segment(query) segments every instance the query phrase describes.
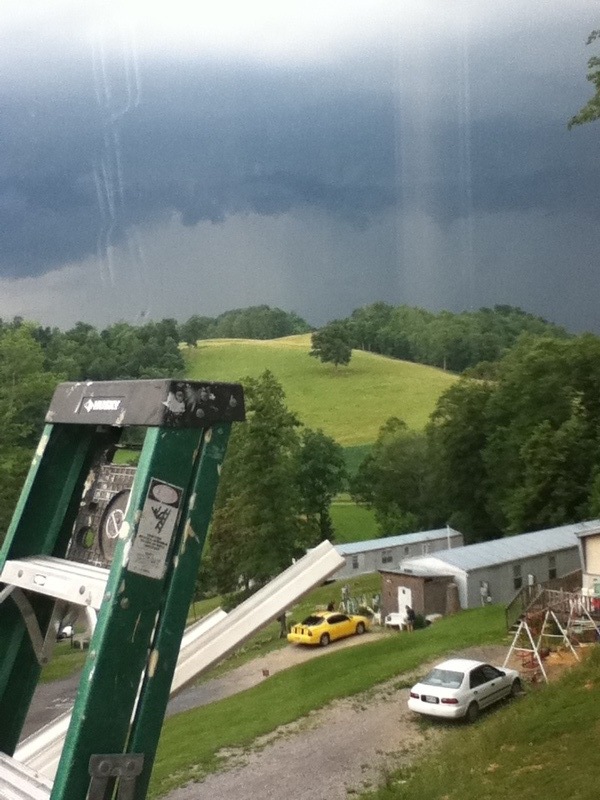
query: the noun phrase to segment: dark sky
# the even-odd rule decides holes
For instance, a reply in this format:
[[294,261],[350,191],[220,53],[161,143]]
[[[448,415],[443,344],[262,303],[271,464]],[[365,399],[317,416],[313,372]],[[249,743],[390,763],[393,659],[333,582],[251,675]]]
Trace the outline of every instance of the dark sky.
[[253,3],[225,0],[215,9],[181,0],[165,3],[130,0],[101,4],[38,0],[26,6],[4,0],[0,16],[0,317],[21,316],[66,327],[81,319],[103,326],[119,319],[131,321],[216,313],[261,302],[295,311],[315,325],[376,300],[457,311],[502,303],[516,304],[575,330],[599,330],[600,248],[600,128],[593,125],[567,131],[567,121],[588,98],[586,37],[600,21],[596,0],[437,0]]

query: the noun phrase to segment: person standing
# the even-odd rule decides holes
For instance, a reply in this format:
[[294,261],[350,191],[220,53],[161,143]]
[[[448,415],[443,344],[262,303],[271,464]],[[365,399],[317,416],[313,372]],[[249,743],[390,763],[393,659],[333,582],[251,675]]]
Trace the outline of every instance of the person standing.
[[415,612],[413,608],[407,605],[405,608],[405,620],[406,630],[410,632],[414,631],[414,625],[416,616]]

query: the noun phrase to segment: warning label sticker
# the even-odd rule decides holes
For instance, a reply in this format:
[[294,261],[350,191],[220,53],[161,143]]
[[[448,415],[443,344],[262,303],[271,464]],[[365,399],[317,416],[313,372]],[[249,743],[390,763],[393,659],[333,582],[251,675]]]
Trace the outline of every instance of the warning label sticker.
[[169,550],[176,524],[183,491],[180,487],[173,486],[153,478],[146,497],[136,535],[133,541],[129,557],[128,570],[133,573],[160,580],[164,577]]

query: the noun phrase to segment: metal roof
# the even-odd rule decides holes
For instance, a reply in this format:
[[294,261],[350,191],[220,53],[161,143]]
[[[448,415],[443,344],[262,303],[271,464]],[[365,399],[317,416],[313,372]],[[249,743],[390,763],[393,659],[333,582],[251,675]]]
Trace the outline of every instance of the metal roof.
[[600,530],[600,519],[540,531],[505,537],[494,540],[436,552],[425,556],[415,556],[401,560],[400,570],[407,568],[425,568],[450,566],[467,572],[489,566],[517,561],[543,554],[578,546],[578,537],[582,532]]
[[359,553],[367,552],[441,539],[446,539],[449,534],[450,537],[461,536],[460,532],[453,529],[444,527],[440,529],[390,536],[377,539],[334,545],[338,553],[342,555],[353,555]]
[[578,539],[582,539],[592,535],[596,535],[600,534],[600,525],[596,526],[595,525],[588,527],[577,532]]

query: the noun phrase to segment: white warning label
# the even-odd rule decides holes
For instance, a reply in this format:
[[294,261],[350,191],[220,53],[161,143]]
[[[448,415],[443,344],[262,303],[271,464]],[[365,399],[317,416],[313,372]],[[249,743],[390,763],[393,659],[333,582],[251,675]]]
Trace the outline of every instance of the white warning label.
[[128,571],[159,580],[164,577],[170,545],[176,525],[182,494],[182,489],[152,478],[150,483],[136,535],[133,541],[129,556]]

